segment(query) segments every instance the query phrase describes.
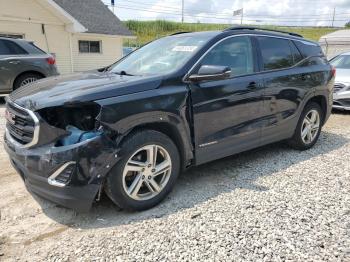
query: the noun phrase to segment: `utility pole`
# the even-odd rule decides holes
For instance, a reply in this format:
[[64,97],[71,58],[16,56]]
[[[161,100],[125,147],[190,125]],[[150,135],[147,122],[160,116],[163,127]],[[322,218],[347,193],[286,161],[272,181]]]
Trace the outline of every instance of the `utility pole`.
[[334,7],[333,14],[332,22],[332,26],[330,27],[334,27],[335,16],[336,8],[336,7]]
[[113,14],[115,14],[115,0],[111,0],[112,10],[113,10]]
[[243,23],[243,15],[244,9],[242,7],[241,16],[241,26]]
[[182,0],[182,23],[184,23],[184,0]]

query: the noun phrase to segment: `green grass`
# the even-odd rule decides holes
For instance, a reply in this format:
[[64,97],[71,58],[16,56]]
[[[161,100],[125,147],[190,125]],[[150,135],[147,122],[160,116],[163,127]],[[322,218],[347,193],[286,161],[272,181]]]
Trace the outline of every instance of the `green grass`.
[[[126,26],[137,36],[137,40],[127,40],[125,45],[134,46],[139,46],[160,37],[172,34],[173,33],[183,31],[188,31],[192,32],[197,31],[201,31],[222,30],[231,26],[227,24],[214,24],[192,23],[184,23],[165,21],[161,20],[155,21],[140,21],[130,20],[125,22]],[[267,26],[263,26],[261,27],[272,29],[287,31],[297,33],[303,35],[307,39],[318,41],[320,37],[324,35],[332,32],[338,30],[334,28],[320,27],[289,27]]]

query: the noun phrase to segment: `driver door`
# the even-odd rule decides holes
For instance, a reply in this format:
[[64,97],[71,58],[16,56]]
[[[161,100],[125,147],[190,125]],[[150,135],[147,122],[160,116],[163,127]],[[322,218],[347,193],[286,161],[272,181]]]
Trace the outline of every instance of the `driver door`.
[[216,80],[208,80],[197,82],[189,81],[191,92],[192,106],[194,126],[196,157],[197,164],[203,163],[230,155],[256,147],[261,144],[261,131],[263,120],[263,116],[262,112],[263,106],[263,82],[261,77],[256,74],[257,70],[257,53],[254,47],[254,44],[249,36],[236,36],[224,40],[215,45],[199,62],[195,68],[190,74],[197,74],[201,66],[208,65],[225,66],[231,68],[231,76],[226,79]]

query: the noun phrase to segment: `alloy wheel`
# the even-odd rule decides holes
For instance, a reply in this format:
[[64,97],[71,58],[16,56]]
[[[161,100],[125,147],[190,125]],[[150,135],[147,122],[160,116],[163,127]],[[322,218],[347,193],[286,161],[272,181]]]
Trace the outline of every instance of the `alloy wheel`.
[[30,84],[38,80],[38,79],[34,77],[31,77],[27,78],[21,82],[20,87],[21,85],[21,87],[26,85],[29,84]]
[[307,144],[311,144],[315,139],[316,138],[320,128],[320,115],[318,111],[313,109],[307,113],[302,124],[301,133],[301,137],[304,143]]
[[171,175],[172,165],[170,156],[166,149],[158,145],[147,145],[138,150],[130,157],[125,166],[123,172],[123,188],[127,195],[131,198],[139,201],[152,199],[160,193],[164,189],[168,182]]

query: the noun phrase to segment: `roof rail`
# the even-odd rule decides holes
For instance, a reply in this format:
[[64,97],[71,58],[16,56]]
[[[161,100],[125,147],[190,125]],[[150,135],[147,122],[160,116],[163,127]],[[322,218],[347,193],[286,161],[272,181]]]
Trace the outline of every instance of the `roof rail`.
[[286,34],[293,36],[299,37],[303,38],[303,36],[299,34],[290,32],[283,31],[271,29],[262,28],[258,27],[248,26],[233,26],[235,27],[228,28],[223,31],[240,30],[258,30],[274,32]]
[[177,32],[169,35],[172,36],[182,34],[189,33],[193,33],[189,31],[179,31],[181,32]]

